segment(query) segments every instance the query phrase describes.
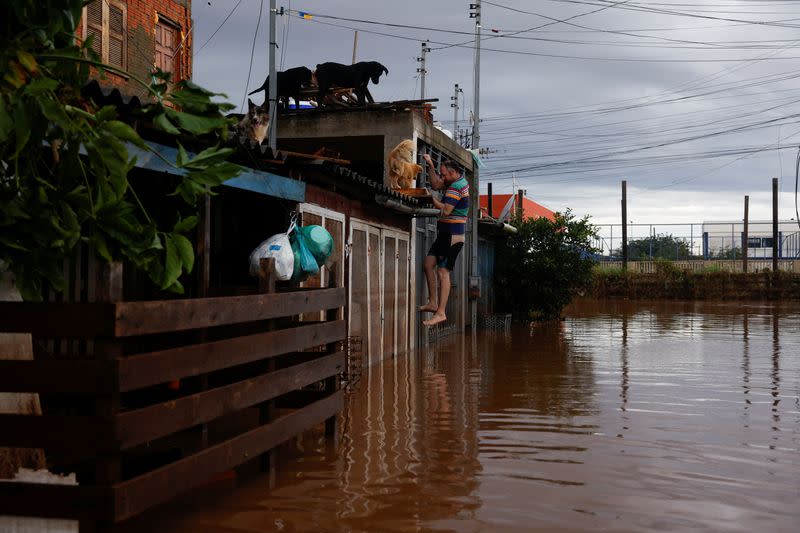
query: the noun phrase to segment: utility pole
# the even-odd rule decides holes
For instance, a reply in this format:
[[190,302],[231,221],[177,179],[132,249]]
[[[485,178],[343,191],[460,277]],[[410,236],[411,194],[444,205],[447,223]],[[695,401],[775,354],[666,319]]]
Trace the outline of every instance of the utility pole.
[[352,64],[356,64],[356,55],[358,39],[358,31],[357,29],[354,33],[353,49],[352,58]]
[[276,58],[277,40],[276,19],[277,13],[276,4],[276,0],[270,0],[269,21],[270,30],[269,33],[269,116],[270,120],[268,140],[273,157],[277,151],[276,147],[277,141],[277,79]]
[[463,93],[463,89],[461,89],[457,83],[454,86],[454,95],[450,98],[453,102],[449,105],[454,108],[453,129],[453,137],[454,141],[457,130],[458,126],[458,122],[459,104],[458,105],[459,97],[459,93]]
[[431,51],[426,42],[421,42],[421,57],[416,57],[417,61],[421,63],[420,67],[416,69],[420,74],[420,98],[425,100],[425,92],[426,72],[427,74],[426,65],[426,54]]
[[[472,237],[470,275],[470,291],[475,297],[471,301],[471,316],[472,332],[476,331],[477,325],[477,317],[478,299],[480,295],[480,283],[478,259],[478,224],[480,189],[479,172],[477,164],[473,164],[473,189],[475,196],[472,212]],[[475,18],[475,62],[474,69],[473,140],[471,148],[475,151],[476,155],[480,156],[480,134],[479,130],[480,120],[479,108],[480,100],[480,50],[481,28],[481,2],[477,0],[474,4],[470,3],[470,18]]]
[[772,178],[772,200],[773,198],[772,206],[773,228],[772,235],[773,235],[772,258],[773,274],[778,271],[779,240],[778,221],[778,199],[779,195],[778,178]]
[[748,273],[748,255],[749,241],[748,243],[749,235],[749,195],[745,195],[744,200],[744,228],[742,240],[743,258],[743,272]]
[[621,202],[622,220],[622,253],[623,271],[627,271],[628,255],[627,230],[627,180],[622,180],[622,198]]

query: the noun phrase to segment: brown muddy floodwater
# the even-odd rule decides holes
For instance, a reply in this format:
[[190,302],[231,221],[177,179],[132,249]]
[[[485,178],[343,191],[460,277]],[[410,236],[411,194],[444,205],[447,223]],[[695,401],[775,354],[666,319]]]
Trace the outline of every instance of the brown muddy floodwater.
[[430,349],[365,370],[349,397],[341,421],[341,440],[337,451],[319,432],[284,447],[274,489],[266,476],[236,487],[219,488],[191,496],[135,523],[139,531],[497,531],[800,531],[800,304],[583,302],[570,308],[564,322],[534,329],[515,329],[510,336],[491,332],[443,339]]

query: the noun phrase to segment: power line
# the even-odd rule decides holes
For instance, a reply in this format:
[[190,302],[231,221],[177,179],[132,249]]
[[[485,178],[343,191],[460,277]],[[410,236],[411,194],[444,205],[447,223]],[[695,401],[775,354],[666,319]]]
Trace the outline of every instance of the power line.
[[242,2],[244,0],[239,0],[220,24],[211,35],[200,47],[195,53],[195,55],[199,54],[205,47],[214,37],[221,29],[227,22]]
[[260,26],[260,22],[262,17],[263,7],[264,0],[261,0],[259,8],[257,23],[254,35],[251,49],[251,53],[247,78],[241,106],[241,110],[244,111],[244,106],[248,91],[251,77],[254,54],[258,33]]

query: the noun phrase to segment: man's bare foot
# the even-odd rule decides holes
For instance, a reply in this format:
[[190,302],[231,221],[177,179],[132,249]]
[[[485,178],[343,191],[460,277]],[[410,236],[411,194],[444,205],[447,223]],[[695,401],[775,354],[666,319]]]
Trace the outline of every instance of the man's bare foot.
[[431,312],[435,313],[438,309],[438,305],[429,302],[424,305],[418,308],[418,312]]
[[427,320],[423,321],[423,325],[428,326],[433,326],[446,321],[447,319],[444,313],[435,313],[434,316]]

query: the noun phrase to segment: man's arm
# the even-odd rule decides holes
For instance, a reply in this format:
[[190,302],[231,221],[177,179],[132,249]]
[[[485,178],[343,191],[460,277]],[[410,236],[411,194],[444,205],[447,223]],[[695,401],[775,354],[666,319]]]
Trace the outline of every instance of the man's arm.
[[431,158],[429,154],[424,154],[423,158],[427,164],[428,168],[429,181],[433,189],[439,190],[443,189],[445,185],[444,181],[437,172],[434,166]]
[[446,216],[450,214],[454,209],[454,205],[447,203],[442,202],[434,197],[432,197],[432,201],[435,207],[441,210],[442,216]]

